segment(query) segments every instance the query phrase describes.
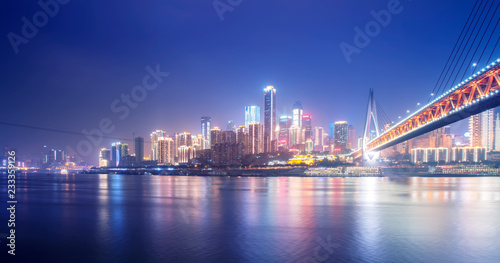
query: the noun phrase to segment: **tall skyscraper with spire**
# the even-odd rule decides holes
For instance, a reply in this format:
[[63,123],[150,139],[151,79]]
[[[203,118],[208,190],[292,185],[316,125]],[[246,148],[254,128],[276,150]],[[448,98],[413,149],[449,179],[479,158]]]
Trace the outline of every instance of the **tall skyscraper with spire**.
[[275,133],[276,127],[276,89],[272,86],[267,86],[264,90],[264,103],[265,107],[264,122],[264,152],[270,152],[276,149],[272,145],[276,143]]

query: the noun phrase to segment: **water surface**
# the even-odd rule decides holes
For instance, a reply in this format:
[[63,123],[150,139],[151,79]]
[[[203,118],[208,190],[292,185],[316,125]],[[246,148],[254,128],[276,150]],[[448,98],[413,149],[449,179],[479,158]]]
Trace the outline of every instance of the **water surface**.
[[[500,254],[500,177],[450,178],[336,178],[260,177],[250,178],[124,175],[17,175],[17,191],[16,258],[38,262],[362,262],[499,262]],[[2,237],[0,262],[9,262],[5,244],[6,238]],[[5,204],[7,177],[2,175],[0,199]],[[7,215],[2,208],[0,233],[6,233]]]

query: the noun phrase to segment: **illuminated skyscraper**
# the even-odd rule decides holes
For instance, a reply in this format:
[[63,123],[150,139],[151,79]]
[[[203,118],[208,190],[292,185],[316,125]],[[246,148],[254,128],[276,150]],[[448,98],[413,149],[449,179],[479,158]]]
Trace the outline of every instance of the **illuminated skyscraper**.
[[264,152],[263,137],[263,125],[259,123],[250,123],[249,126],[249,153],[252,154],[258,154]]
[[317,125],[314,130],[314,145],[317,146],[323,146],[323,136],[324,132],[322,127],[318,127]]
[[170,137],[166,136],[164,137],[160,137],[157,143],[158,145],[158,160],[157,158],[158,163],[163,164],[174,164],[175,162],[175,145],[174,140]]
[[302,103],[301,101],[297,101],[293,104],[292,109],[292,124],[300,129],[302,128],[302,120],[303,110]]
[[487,153],[488,152],[494,150],[494,111],[495,110],[491,109],[481,113],[482,115],[482,147],[486,148]]
[[275,138],[276,122],[276,89],[272,86],[267,86],[264,90],[265,95],[265,99],[264,103],[265,107],[264,124],[264,152],[270,152],[273,150],[272,143],[278,138]]
[[198,152],[205,149],[205,138],[200,134],[199,134],[196,139],[197,143],[196,144],[196,148],[197,152]]
[[193,139],[192,141],[193,136],[188,132],[184,132],[182,133],[178,133],[174,136],[176,136],[176,147],[185,146],[192,146],[193,144]]
[[44,145],[43,149],[42,162],[45,166],[49,167],[50,166],[56,166],[63,165],[66,161],[66,155],[64,151],[50,148],[45,145]]
[[258,106],[246,106],[245,109],[245,127],[248,128],[250,123],[260,123],[260,107]]
[[184,146],[188,147],[192,147],[193,145],[193,136],[188,132],[185,132],[181,133],[177,133],[175,136],[175,140],[176,158],[179,159],[180,159],[180,147]]
[[232,144],[236,143],[236,133],[233,131],[222,131],[221,134],[221,142],[224,143]]
[[201,133],[202,135],[205,140],[205,144],[202,149],[206,149],[210,148],[211,142],[211,133],[210,135],[211,127],[211,118],[207,116],[201,118]]
[[216,127],[214,127],[214,128],[210,130],[211,138],[211,143],[210,148],[213,148],[214,145],[220,143],[222,143],[222,130],[220,128]]
[[123,160],[128,154],[128,144],[124,144],[120,142],[115,142],[117,143],[112,143],[112,160],[113,166],[119,167],[117,166],[123,165]]
[[108,167],[111,163],[111,150],[106,148],[102,148],[100,151],[99,160],[99,167]]
[[159,139],[165,137],[166,135],[164,131],[160,130],[155,130],[157,131],[152,132],[150,136],[151,142],[151,160],[153,160],[158,161],[160,152],[159,151],[159,147],[158,143]]
[[470,146],[473,147],[481,147],[482,145],[482,141],[481,134],[482,136],[481,127],[481,114],[477,114],[470,117],[469,118],[469,124],[470,142]]
[[333,136],[334,141],[334,147],[335,151],[339,151],[335,153],[345,153],[346,150],[348,145],[348,125],[346,121],[339,121],[334,123],[334,138]]
[[280,127],[279,134],[279,143],[280,145],[284,145],[287,149],[289,145],[289,130],[292,125],[292,118],[291,116],[283,115],[285,116],[281,116],[279,122],[279,129]]
[[304,131],[304,141],[307,142],[310,138],[312,142],[312,120],[311,115],[307,114],[303,114],[305,115],[302,115],[302,127]]
[[236,135],[236,142],[239,143],[245,143],[245,136],[248,132],[247,133],[247,128],[244,126],[240,126],[237,128]]
[[292,125],[289,129],[289,144],[288,142],[289,147],[293,147],[298,144],[300,143],[301,131],[298,126]]
[[494,124],[494,110],[490,109],[478,114],[474,115],[469,118],[470,145],[470,146],[475,147],[485,147],[487,152],[494,150],[494,137],[495,133]]
[[178,162],[179,164],[183,164],[188,163],[190,159],[192,159],[196,157],[196,152],[194,147],[188,146],[183,146],[185,145],[178,147]]
[[243,144],[244,150],[244,154],[249,154],[249,142],[248,129],[243,125],[244,126],[239,126],[236,133],[236,142],[242,144]]

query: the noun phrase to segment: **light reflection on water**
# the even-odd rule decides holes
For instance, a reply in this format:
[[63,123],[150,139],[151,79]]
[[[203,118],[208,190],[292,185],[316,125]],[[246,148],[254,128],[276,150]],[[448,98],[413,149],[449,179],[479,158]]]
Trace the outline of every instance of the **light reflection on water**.
[[[292,177],[249,178],[123,175],[21,175],[17,179],[17,196],[19,203],[17,210],[19,250],[26,252],[19,257],[51,261],[82,262],[298,262],[305,260],[312,263],[317,251],[331,262],[496,262],[500,255],[500,225],[498,221],[500,213],[500,177],[452,178],[308,178]],[[319,245],[319,240],[329,240],[336,246],[330,253]],[[3,175],[1,195],[6,196],[6,176]]]

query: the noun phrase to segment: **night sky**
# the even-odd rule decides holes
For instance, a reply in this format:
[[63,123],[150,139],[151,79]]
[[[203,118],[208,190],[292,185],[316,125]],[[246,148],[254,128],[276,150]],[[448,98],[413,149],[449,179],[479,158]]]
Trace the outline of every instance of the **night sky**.
[[[392,119],[405,114],[407,109],[415,110],[417,102],[426,102],[475,1],[416,1],[402,0],[399,5],[404,9],[393,17],[359,54],[353,54],[348,64],[339,46],[343,41],[352,45],[355,34],[354,27],[364,28],[367,22],[374,20],[370,12],[385,9],[390,1],[331,1],[283,1],[244,0],[231,11],[225,12],[221,21],[211,0],[199,1],[172,0],[154,1],[89,1],[73,0],[59,7],[58,12],[26,43],[20,43],[17,55],[7,37],[10,31],[21,36],[24,15],[31,21],[35,13],[43,9],[34,1],[7,1],[1,2],[1,55],[0,65],[2,69],[0,105],[2,114],[0,121],[76,132],[98,128],[101,119],[109,118],[117,129],[106,136],[131,139],[133,134],[148,138],[152,130],[163,129],[171,134],[185,131],[200,134],[200,116],[211,116],[213,125],[225,128],[227,120],[234,120],[237,126],[244,124],[244,106],[257,104],[263,108],[265,86],[274,85],[277,90],[278,116],[290,111],[294,101],[301,100],[306,114],[312,114],[314,126],[323,126],[327,132],[330,122],[345,120],[354,125],[359,137],[363,126],[369,89],[374,87],[377,100]],[[44,144],[60,149],[75,148],[82,136],[25,128],[1,125],[0,145],[8,145],[23,153],[35,152]],[[147,97],[122,121],[110,108],[112,102],[142,83],[148,65],[171,74],[155,89],[147,92]],[[98,148],[109,147],[113,139],[104,139],[85,160],[97,163]],[[461,132],[467,126],[463,123],[454,129]],[[149,154],[149,144],[144,153]]]

